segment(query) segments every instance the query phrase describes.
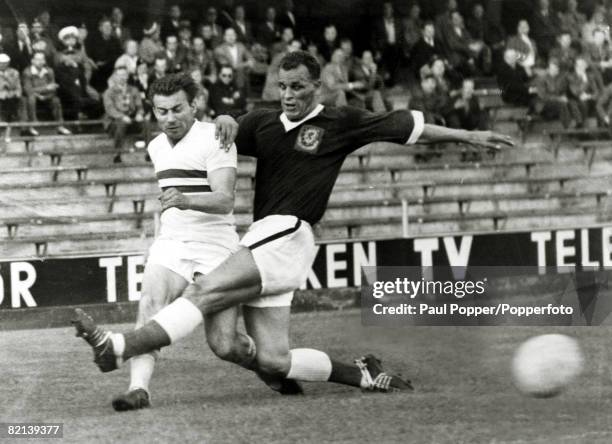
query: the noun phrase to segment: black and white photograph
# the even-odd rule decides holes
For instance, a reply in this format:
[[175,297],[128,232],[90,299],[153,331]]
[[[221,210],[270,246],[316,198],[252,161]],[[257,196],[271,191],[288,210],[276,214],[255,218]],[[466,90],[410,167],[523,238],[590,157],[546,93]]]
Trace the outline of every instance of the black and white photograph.
[[609,444],[612,437],[612,0],[0,0],[0,443],[163,443]]

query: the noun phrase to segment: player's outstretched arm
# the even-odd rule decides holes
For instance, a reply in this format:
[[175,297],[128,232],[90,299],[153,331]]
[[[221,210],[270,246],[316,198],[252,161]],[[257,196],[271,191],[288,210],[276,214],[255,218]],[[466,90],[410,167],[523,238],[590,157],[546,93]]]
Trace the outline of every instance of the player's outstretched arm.
[[459,129],[454,129],[431,124],[425,124],[423,131],[417,143],[428,143],[451,142],[463,143],[494,150],[499,150],[503,148],[512,147],[515,145],[513,139],[509,136],[491,131],[470,131]]
[[214,120],[215,126],[215,138],[220,141],[221,148],[228,152],[234,142],[238,132],[238,124],[234,118],[228,115],[220,115]]

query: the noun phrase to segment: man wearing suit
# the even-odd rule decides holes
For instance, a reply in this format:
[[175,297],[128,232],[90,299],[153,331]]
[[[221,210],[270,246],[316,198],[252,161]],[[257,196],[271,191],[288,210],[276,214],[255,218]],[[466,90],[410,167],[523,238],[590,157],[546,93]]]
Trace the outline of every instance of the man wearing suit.
[[246,16],[244,6],[240,5],[237,5],[234,12],[234,17],[233,21],[232,26],[236,32],[238,42],[242,43],[248,46],[252,44],[254,40],[252,30],[252,26],[250,22],[246,20]]
[[166,40],[167,36],[172,35],[178,36],[179,31],[182,12],[180,6],[176,4],[170,6],[168,17],[163,21],[161,29],[161,38],[164,42]]
[[283,12],[278,16],[277,23],[281,29],[288,28],[292,28],[295,36],[299,38],[301,29],[299,29],[296,17],[294,11],[294,4],[293,0],[285,0],[285,5]]
[[511,48],[507,48],[504,53],[504,61],[498,69],[497,79],[502,92],[502,98],[504,102],[516,106],[522,106],[533,107],[535,98],[536,87],[529,87],[529,79],[523,67],[518,62],[518,57],[517,51]]
[[395,17],[392,3],[387,1],[383,5],[383,16],[374,23],[374,29],[372,47],[375,51],[376,55],[376,59],[380,60],[383,70],[383,77],[386,83],[391,87],[395,82],[400,59],[400,43],[403,38],[403,34],[402,23],[399,18]]
[[424,65],[429,64],[434,57],[443,57],[444,53],[440,42],[436,37],[436,33],[434,25],[431,21],[428,21],[423,24],[422,31],[422,36],[413,47],[411,53],[411,66],[415,76],[418,78],[420,70]]
[[463,18],[459,12],[456,11],[452,13],[452,28],[448,30],[446,35],[449,61],[453,68],[467,76],[475,74],[479,72],[488,73],[491,67],[491,54],[489,48],[481,41],[474,40],[465,27]]
[[576,105],[580,112],[580,117],[577,123],[580,126],[584,126],[586,120],[594,110],[597,99],[601,96],[604,90],[604,83],[598,70],[589,67],[588,60],[583,56],[578,56],[575,62],[575,67],[573,72],[568,76],[569,94],[571,102]]
[[29,33],[29,29],[27,23],[23,22],[18,24],[16,32],[16,40],[13,44],[9,52],[11,60],[11,66],[16,69],[20,74],[30,63],[33,53],[32,44]]
[[[224,31],[222,27],[217,23],[217,9],[214,7],[209,7],[206,12],[206,15],[204,20],[203,25],[209,25],[211,29],[211,41],[214,43],[212,47],[208,46],[213,50],[216,44],[222,40]],[[208,40],[207,36],[202,35],[205,39],[205,41]]]
[[519,20],[517,27],[517,34],[509,39],[506,47],[515,50],[518,56],[519,64],[522,66],[529,77],[533,76],[533,69],[536,64],[538,56],[536,42],[529,37],[530,26],[526,20]]
[[550,51],[555,44],[555,40],[558,33],[557,17],[555,17],[549,7],[549,0],[539,0],[538,5],[539,6],[532,16],[531,22],[533,30],[533,37],[543,58],[547,59]]
[[248,78],[249,70],[253,67],[254,61],[252,56],[245,46],[241,43],[237,41],[237,36],[234,28],[227,28],[224,33],[224,42],[215,49],[214,54],[216,62],[220,66],[232,66],[234,73],[236,86],[240,89],[248,88]]
[[258,28],[257,33],[257,41],[268,50],[280,37],[280,29],[276,22],[276,11],[274,7],[268,7],[266,10],[266,18],[265,22],[261,24]]

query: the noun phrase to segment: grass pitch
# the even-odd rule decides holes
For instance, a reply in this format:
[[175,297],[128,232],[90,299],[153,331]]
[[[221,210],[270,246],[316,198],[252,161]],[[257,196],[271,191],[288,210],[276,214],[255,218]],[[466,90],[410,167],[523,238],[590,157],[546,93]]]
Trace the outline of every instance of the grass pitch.
[[[101,374],[91,361],[91,352],[82,339],[74,338],[72,329],[33,330],[0,332],[0,422],[64,422],[64,442],[87,443],[107,442],[244,443],[374,442],[387,443],[612,443],[612,392],[609,375],[611,328],[581,328],[421,327],[397,329],[363,328],[358,311],[294,314],[292,337],[293,345],[320,348],[339,358],[350,360],[366,352],[375,352],[389,369],[400,371],[412,380],[416,389],[414,393],[368,394],[335,384],[305,384],[306,397],[282,397],[271,391],[249,372],[217,359],[206,347],[203,331],[165,350],[158,364],[152,387],[153,408],[137,412],[115,413],[110,406],[111,396],[127,388],[128,368],[110,374]],[[510,359],[516,346],[531,335],[558,332],[576,336],[581,341],[586,357],[586,369],[578,382],[562,395],[552,399],[533,399],[522,396],[514,389],[510,377]],[[114,327],[121,332],[131,327],[123,325]]]

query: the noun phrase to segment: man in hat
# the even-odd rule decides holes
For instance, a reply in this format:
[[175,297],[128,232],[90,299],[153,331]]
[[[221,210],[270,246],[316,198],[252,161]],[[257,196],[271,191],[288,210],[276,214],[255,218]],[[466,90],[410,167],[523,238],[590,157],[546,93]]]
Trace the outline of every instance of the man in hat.
[[143,29],[143,39],[141,40],[139,54],[142,61],[146,63],[149,67],[153,65],[157,54],[164,51],[164,46],[160,38],[160,31],[158,23],[154,22]]

